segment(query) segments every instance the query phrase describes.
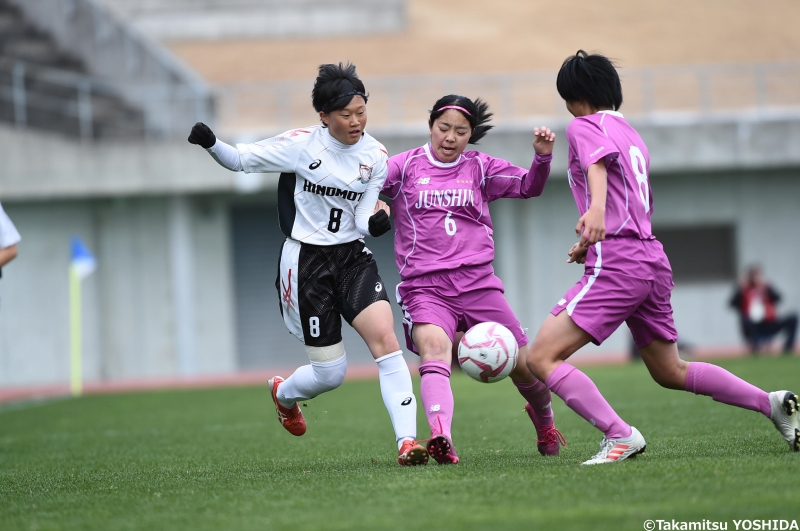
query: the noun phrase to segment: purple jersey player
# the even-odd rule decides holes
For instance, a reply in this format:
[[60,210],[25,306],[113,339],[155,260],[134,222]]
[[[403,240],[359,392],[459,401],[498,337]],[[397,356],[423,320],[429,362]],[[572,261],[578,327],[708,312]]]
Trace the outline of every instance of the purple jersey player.
[[575,229],[581,240],[570,249],[568,262],[585,264],[585,275],[557,304],[535,337],[527,359],[529,369],[572,409],[604,433],[599,453],[583,464],[612,463],[642,453],[647,445],[639,431],[622,420],[610,406],[587,375],[563,361],[588,342],[600,344],[624,322],[628,324],[637,347],[653,379],[664,387],[710,396],[716,401],[760,412],[770,418],[794,451],[800,449],[800,423],[797,412],[797,394],[787,391],[765,392],[717,366],[699,362],[688,363],[680,359],[670,300],[673,285],[671,267],[661,245],[652,234],[650,220],[653,204],[649,180],[649,157],[647,148],[639,135],[618,111],[622,101],[621,84],[614,65],[603,55],[589,55],[581,50],[563,63],[557,79],[557,88],[574,119],[567,128],[569,167],[568,179],[581,216]]
[[[548,128],[535,129],[533,145],[536,154],[529,170],[476,151],[464,151],[468,143],[476,143],[490,128],[488,106],[479,99],[474,102],[464,96],[448,95],[436,102],[429,119],[431,141],[426,145],[391,157],[382,193],[391,198],[395,227],[395,255],[402,282],[397,286],[397,297],[403,311],[408,347],[421,356],[421,396],[431,431],[427,452],[439,463],[458,463],[458,458],[450,436],[454,404],[449,378],[452,347],[456,331],[463,331],[480,322],[492,321],[501,323],[513,332],[520,346],[520,360],[527,354],[528,339],[503,295],[503,284],[493,271],[494,245],[489,203],[498,198],[527,198],[540,195],[548,178],[554,136]],[[549,389],[529,372],[525,363],[520,362],[510,376],[527,402],[526,409],[537,430],[539,451],[543,454],[556,455],[564,439],[554,426]]]

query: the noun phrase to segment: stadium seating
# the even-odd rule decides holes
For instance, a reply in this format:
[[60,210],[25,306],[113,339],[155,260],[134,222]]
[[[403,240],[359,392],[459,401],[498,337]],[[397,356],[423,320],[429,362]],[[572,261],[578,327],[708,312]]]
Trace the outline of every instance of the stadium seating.
[[[51,37],[29,23],[21,12],[4,0],[0,0],[0,120],[39,129],[56,132],[69,136],[96,139],[112,139],[141,138],[144,132],[142,111],[131,107],[109,88],[89,78],[82,61],[60,49]],[[87,107],[91,117],[87,117]]]

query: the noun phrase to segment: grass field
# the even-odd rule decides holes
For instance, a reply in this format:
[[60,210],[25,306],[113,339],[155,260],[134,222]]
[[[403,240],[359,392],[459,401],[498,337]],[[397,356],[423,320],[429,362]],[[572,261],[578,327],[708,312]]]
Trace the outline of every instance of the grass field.
[[[704,397],[659,388],[640,365],[585,368],[623,418],[639,428],[649,443],[646,456],[614,465],[581,467],[579,463],[595,453],[601,434],[555,399],[556,422],[570,443],[557,458],[545,458],[536,453],[534,431],[523,410],[523,402],[509,381],[485,386],[458,374],[452,378],[456,404],[454,437],[462,462],[457,466],[397,467],[396,448],[376,381],[354,381],[308,403],[304,410],[309,427],[307,434],[297,439],[280,428],[265,388],[241,388],[95,396],[24,406],[6,406],[0,412],[0,529],[292,529],[543,529],[640,530],[645,520],[724,521],[733,530],[733,519],[800,519],[797,485],[800,455],[792,453],[769,421],[759,414],[728,407]],[[766,390],[800,389],[800,357],[729,360],[720,364]],[[419,427],[427,426],[420,411]]]

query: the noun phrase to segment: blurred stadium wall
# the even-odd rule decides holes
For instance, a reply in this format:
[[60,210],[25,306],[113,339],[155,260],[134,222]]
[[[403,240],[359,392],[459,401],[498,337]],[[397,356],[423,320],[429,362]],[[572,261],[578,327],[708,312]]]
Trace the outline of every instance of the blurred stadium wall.
[[[355,35],[325,36],[334,24],[317,24],[313,1],[295,3],[299,13],[280,13],[273,28],[257,24],[232,35],[229,22],[251,11],[251,1],[215,2],[96,0],[0,0],[0,200],[22,234],[19,258],[4,268],[0,287],[0,387],[67,382],[69,375],[69,312],[67,275],[70,236],[80,235],[98,258],[98,270],[84,281],[84,375],[90,381],[229,373],[245,370],[295,366],[305,361],[304,350],[281,325],[274,285],[281,235],[275,220],[277,175],[230,174],[184,139],[195,120],[207,121],[227,141],[253,141],[292,127],[317,123],[308,98],[317,64],[352,59],[370,90],[370,131],[393,153],[419,146],[427,140],[426,111],[437,97],[452,91],[487,99],[495,112],[495,127],[478,148],[527,167],[532,155],[530,131],[534,125],[552,125],[559,133],[550,182],[541,198],[493,204],[497,250],[495,267],[523,324],[533,334],[550,309],[581,274],[580,267],[564,264],[577,216],[566,178],[564,128],[569,121],[553,85],[559,61],[580,47],[627,59],[623,73],[625,100],[622,110],[649,144],[655,201],[654,226],[675,268],[674,310],[681,339],[700,350],[732,351],[742,345],[735,316],[726,303],[741,268],[757,261],[784,295],[783,308],[800,308],[800,290],[795,279],[800,173],[800,39],[791,24],[796,4],[775,0],[757,9],[738,1],[681,2],[671,8],[652,6],[638,18],[622,17],[626,31],[607,23],[590,34],[565,8],[521,0],[510,0],[487,11],[479,0],[340,1],[324,3],[341,14],[353,8],[370,22]],[[398,282],[390,237],[369,241],[387,286]],[[577,356],[608,358],[629,349],[624,328],[600,347],[587,348]],[[353,364],[372,363],[361,341],[345,326],[345,342]],[[165,32],[182,11],[190,21],[182,34]],[[607,16],[588,0],[571,7]],[[609,11],[619,13],[637,3],[615,0]],[[268,17],[274,3],[260,1],[256,15]]]

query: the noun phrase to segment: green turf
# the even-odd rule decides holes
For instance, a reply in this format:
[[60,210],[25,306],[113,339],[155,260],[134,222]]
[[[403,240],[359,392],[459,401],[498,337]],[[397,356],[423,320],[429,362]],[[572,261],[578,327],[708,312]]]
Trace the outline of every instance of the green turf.
[[[309,427],[307,434],[297,439],[280,428],[264,387],[96,396],[0,409],[0,529],[294,529],[562,529],[642,529],[645,519],[726,521],[733,530],[733,519],[800,519],[795,481],[800,471],[800,454],[794,454],[762,415],[718,404],[708,398],[659,388],[640,365],[585,368],[623,418],[639,428],[649,443],[646,456],[614,465],[581,467],[579,463],[595,453],[601,434],[555,399],[556,422],[570,443],[559,458],[542,458],[535,450],[534,431],[522,408],[523,402],[509,381],[485,386],[458,374],[452,378],[457,407],[453,433],[462,463],[456,466],[397,467],[392,430],[375,381],[348,382],[339,389],[310,402],[304,410]],[[726,361],[720,364],[764,389],[800,389],[800,358],[757,358]],[[427,425],[421,411],[417,423]]]

